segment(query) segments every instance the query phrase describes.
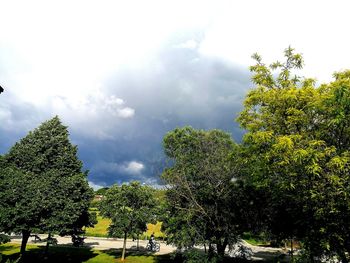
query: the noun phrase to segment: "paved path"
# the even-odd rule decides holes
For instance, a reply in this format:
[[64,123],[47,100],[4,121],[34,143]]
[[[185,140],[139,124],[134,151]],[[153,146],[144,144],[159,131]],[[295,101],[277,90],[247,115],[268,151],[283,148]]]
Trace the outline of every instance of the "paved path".
[[[90,247],[98,250],[115,249],[121,249],[123,246],[123,239],[107,238],[90,237],[86,237],[84,241],[84,247]],[[171,246],[166,244],[167,243],[156,241],[160,243],[160,251],[154,254],[158,255],[171,253],[176,250],[176,247]],[[69,236],[59,237],[61,236],[54,236],[57,240],[59,245],[72,245],[71,237]],[[132,241],[131,239],[127,239],[126,248],[130,250],[137,250],[137,241]],[[35,237],[29,237],[28,244],[46,245],[46,242],[35,241]],[[139,240],[139,249],[144,251],[149,240]],[[17,243],[21,243],[21,239],[20,235],[15,237],[11,237],[11,241]],[[47,235],[37,235],[42,239],[47,238]]]
[[[259,261],[268,259],[272,259],[276,257],[281,254],[285,254],[286,252],[279,248],[274,248],[258,246],[251,245],[248,243],[242,240],[240,244],[241,244],[250,251],[251,259],[255,261]],[[90,247],[98,250],[117,249],[122,249],[123,245],[123,240],[124,239],[91,237],[87,237],[84,241],[84,247]],[[158,255],[171,253],[175,251],[176,247],[168,245],[164,242],[160,242],[160,251],[154,254]],[[70,236],[63,237],[55,236],[57,240],[59,245],[72,245],[71,238]],[[126,248],[129,250],[137,250],[137,240],[133,241],[130,239],[127,240]],[[46,245],[46,242],[35,241],[35,237],[29,237],[28,244]],[[144,250],[149,240],[139,240],[139,248],[141,251]],[[21,243],[21,236],[17,236],[15,237],[11,237],[11,241],[17,243]],[[40,238],[43,239],[47,238],[47,235],[39,235]]]

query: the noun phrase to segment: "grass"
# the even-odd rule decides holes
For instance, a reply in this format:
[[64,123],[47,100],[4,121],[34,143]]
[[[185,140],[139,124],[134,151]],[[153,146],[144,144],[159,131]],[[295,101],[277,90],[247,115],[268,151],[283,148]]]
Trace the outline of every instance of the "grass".
[[263,233],[259,235],[254,235],[249,232],[245,232],[242,237],[245,241],[252,245],[259,246],[270,245],[270,241],[269,243]]
[[[23,262],[28,262],[43,263],[41,262],[59,263],[64,262],[81,263],[85,262],[90,263],[120,262],[121,250],[114,249],[104,250],[96,250],[88,248],[78,248],[67,246],[53,246],[49,248],[49,252],[45,254],[43,246],[27,245],[27,251]],[[128,251],[125,263],[163,263],[167,262],[180,263],[180,261],[176,261],[171,258],[171,255],[161,255],[157,256],[152,254],[146,254],[138,252],[132,252]],[[0,245],[0,252],[3,257],[3,263],[8,259],[13,260],[19,258],[20,244],[9,243],[7,244]]]
[[95,211],[97,215],[97,223],[94,227],[90,228],[86,228],[86,234],[87,236],[102,237],[107,237],[108,235],[108,226],[110,225],[111,221],[111,220],[107,218],[103,218],[99,213],[98,211]]
[[[107,237],[108,235],[108,227],[111,223],[111,220],[107,218],[104,218],[100,215],[98,210],[93,210],[97,215],[97,223],[94,227],[90,228],[86,228],[86,236],[103,237]],[[156,238],[163,238],[166,236],[161,231],[162,222],[158,222],[155,224],[147,224],[147,231],[145,232],[144,233],[142,238],[146,238],[148,239],[151,235],[153,232]]]

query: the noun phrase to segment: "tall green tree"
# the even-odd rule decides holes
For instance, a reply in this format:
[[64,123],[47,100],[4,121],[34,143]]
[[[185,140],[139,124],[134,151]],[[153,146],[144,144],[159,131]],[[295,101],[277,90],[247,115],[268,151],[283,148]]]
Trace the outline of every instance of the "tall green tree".
[[113,237],[122,237],[124,240],[121,260],[125,261],[126,245],[127,236],[132,236],[141,232],[144,232],[147,228],[146,224],[155,221],[157,201],[154,197],[154,190],[150,187],[141,185],[138,181],[134,181],[128,184],[114,185],[108,189],[103,200],[101,201],[100,206],[101,215],[105,217],[110,218],[112,222],[108,229],[109,235]]
[[14,145],[1,161],[0,170],[1,181],[0,186],[2,190],[0,194],[0,229],[5,232],[22,232],[22,238],[21,253],[24,253],[29,236],[34,231],[50,233],[57,233],[61,235],[81,233],[83,226],[91,226],[95,221],[94,215],[90,215],[88,211],[90,202],[93,197],[93,191],[88,185],[86,178],[87,174],[82,171],[82,163],[77,157],[77,147],[72,145],[69,141],[67,127],[63,126],[57,116],[50,120],[45,122]]
[[162,177],[168,186],[166,194],[168,205],[168,218],[165,223],[168,240],[179,247],[191,248],[195,245],[209,245],[210,253],[216,248],[218,255],[222,258],[227,247],[236,243],[239,236],[245,229],[244,210],[240,197],[241,188],[234,182],[239,172],[239,166],[235,161],[236,146],[229,134],[219,130],[206,131],[202,130],[196,130],[190,127],[176,129],[168,133],[164,138],[163,144],[165,153],[170,160],[171,166],[163,171]]
[[237,120],[247,132],[243,139],[243,162],[245,169],[246,181],[270,193],[269,202],[265,205],[270,207],[269,221],[270,229],[275,235],[281,238],[296,238],[303,241],[309,254],[309,262],[314,261],[316,257],[337,255],[344,262],[348,262],[344,251],[348,251],[349,221],[349,161],[349,102],[350,80],[348,71],[335,74],[336,81],[316,87],[313,79],[303,79],[292,74],[304,64],[301,54],[296,54],[292,48],[287,48],[284,53],[285,59],[284,63],[276,62],[269,66],[265,65],[259,55],[255,54],[256,64],[250,68],[253,73],[252,79],[255,86],[248,94],[244,103],[244,108]]

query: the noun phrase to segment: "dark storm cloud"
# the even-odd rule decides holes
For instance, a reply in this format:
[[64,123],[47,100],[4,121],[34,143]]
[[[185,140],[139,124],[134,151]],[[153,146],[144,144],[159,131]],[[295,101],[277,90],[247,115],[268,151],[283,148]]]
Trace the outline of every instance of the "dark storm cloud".
[[[88,98],[87,103],[77,108],[64,97],[56,97],[43,108],[20,101],[9,91],[0,95],[0,115],[1,123],[0,130],[1,134],[0,149],[1,153],[7,152],[10,146],[43,121],[59,114],[64,124],[69,126],[72,142],[79,147],[79,156],[84,164],[84,168],[90,171],[88,180],[95,184],[103,186],[135,180],[154,185],[161,184],[159,176],[165,164],[162,146],[162,140],[165,134],[177,127],[182,127],[188,125],[200,129],[222,129],[230,133],[236,141],[240,141],[243,132],[234,121],[242,107],[242,101],[250,85],[248,70],[215,58],[203,56],[196,48],[195,42],[191,41],[191,45],[171,44],[165,47],[148,61],[135,68],[125,67],[116,72],[107,80],[102,85],[101,93]],[[119,112],[126,108],[135,110],[135,114],[124,115]]]
[[[163,48],[162,52],[144,67],[140,69],[124,69],[108,81],[105,92],[122,98],[136,111],[135,116],[121,127],[115,127],[117,136],[113,142],[107,141],[95,142],[96,145],[82,143],[80,147],[83,159],[87,160],[91,167],[90,179],[97,184],[104,183],[108,185],[114,182],[120,182],[132,180],[139,180],[151,183],[159,183],[159,175],[164,165],[164,159],[162,145],[162,139],[167,132],[177,127],[188,125],[201,129],[222,129],[230,133],[236,141],[240,141],[243,132],[234,121],[242,106],[242,101],[250,85],[249,74],[246,70],[213,58],[201,56],[197,50],[171,47]],[[117,168],[125,163],[134,160],[144,164],[144,168],[139,174],[131,174]],[[122,135],[120,129],[124,130]]]
[[0,132],[1,136],[0,145],[0,153],[4,153],[17,141],[21,138],[26,135],[27,132],[33,129],[40,124],[41,120],[47,116],[47,113],[39,111],[35,106],[29,103],[20,100],[15,96],[11,93],[11,89],[9,87],[5,92],[0,95]]

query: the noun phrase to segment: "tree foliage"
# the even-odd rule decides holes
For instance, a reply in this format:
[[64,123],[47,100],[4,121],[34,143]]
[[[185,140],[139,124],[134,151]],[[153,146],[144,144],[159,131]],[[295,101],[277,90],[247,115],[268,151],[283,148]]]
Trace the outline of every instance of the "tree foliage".
[[162,177],[168,186],[166,196],[168,204],[168,218],[165,223],[168,241],[180,247],[190,248],[196,245],[208,245],[211,251],[215,246],[219,255],[223,257],[226,246],[235,244],[240,233],[244,232],[243,200],[239,198],[241,188],[234,182],[238,172],[238,164],[233,161],[236,147],[230,135],[219,130],[205,131],[187,127],[176,129],[168,133],[163,140],[165,152],[172,165],[163,172]]
[[273,234],[282,238],[297,238],[303,241],[309,252],[309,261],[313,261],[316,256],[330,256],[336,254],[344,261],[346,260],[345,251],[349,251],[350,192],[349,183],[349,160],[350,80],[350,71],[335,73],[335,81],[317,87],[313,79],[303,79],[292,74],[294,70],[301,68],[303,64],[302,55],[294,53],[293,48],[288,48],[285,52],[285,63],[276,62],[269,66],[263,64],[260,56],[253,55],[257,62],[250,70],[254,73],[252,78],[256,87],[249,92],[245,100],[243,110],[238,118],[239,123],[247,132],[243,139],[243,160],[245,164],[246,181],[270,193],[269,202],[265,205],[270,206],[269,222],[266,222]]
[[154,197],[154,191],[151,187],[142,185],[138,182],[135,181],[128,184],[114,185],[107,190],[105,197],[100,204],[101,215],[105,217],[110,218],[112,222],[108,229],[110,237],[124,237],[124,242],[122,254],[122,260],[125,260],[126,238],[130,235],[138,234],[147,230],[147,223],[155,221],[157,201]]
[[14,145],[1,161],[0,168],[0,189],[0,197],[2,201],[0,205],[0,230],[9,233],[14,232],[23,234],[21,252],[24,252],[27,240],[31,232],[57,233],[61,235],[82,233],[82,226],[91,226],[95,221],[95,217],[88,212],[89,205],[93,195],[93,190],[87,185],[86,174],[82,172],[82,164],[77,157],[77,147],[70,144],[67,127],[63,126],[57,116],[49,121],[45,122]]

